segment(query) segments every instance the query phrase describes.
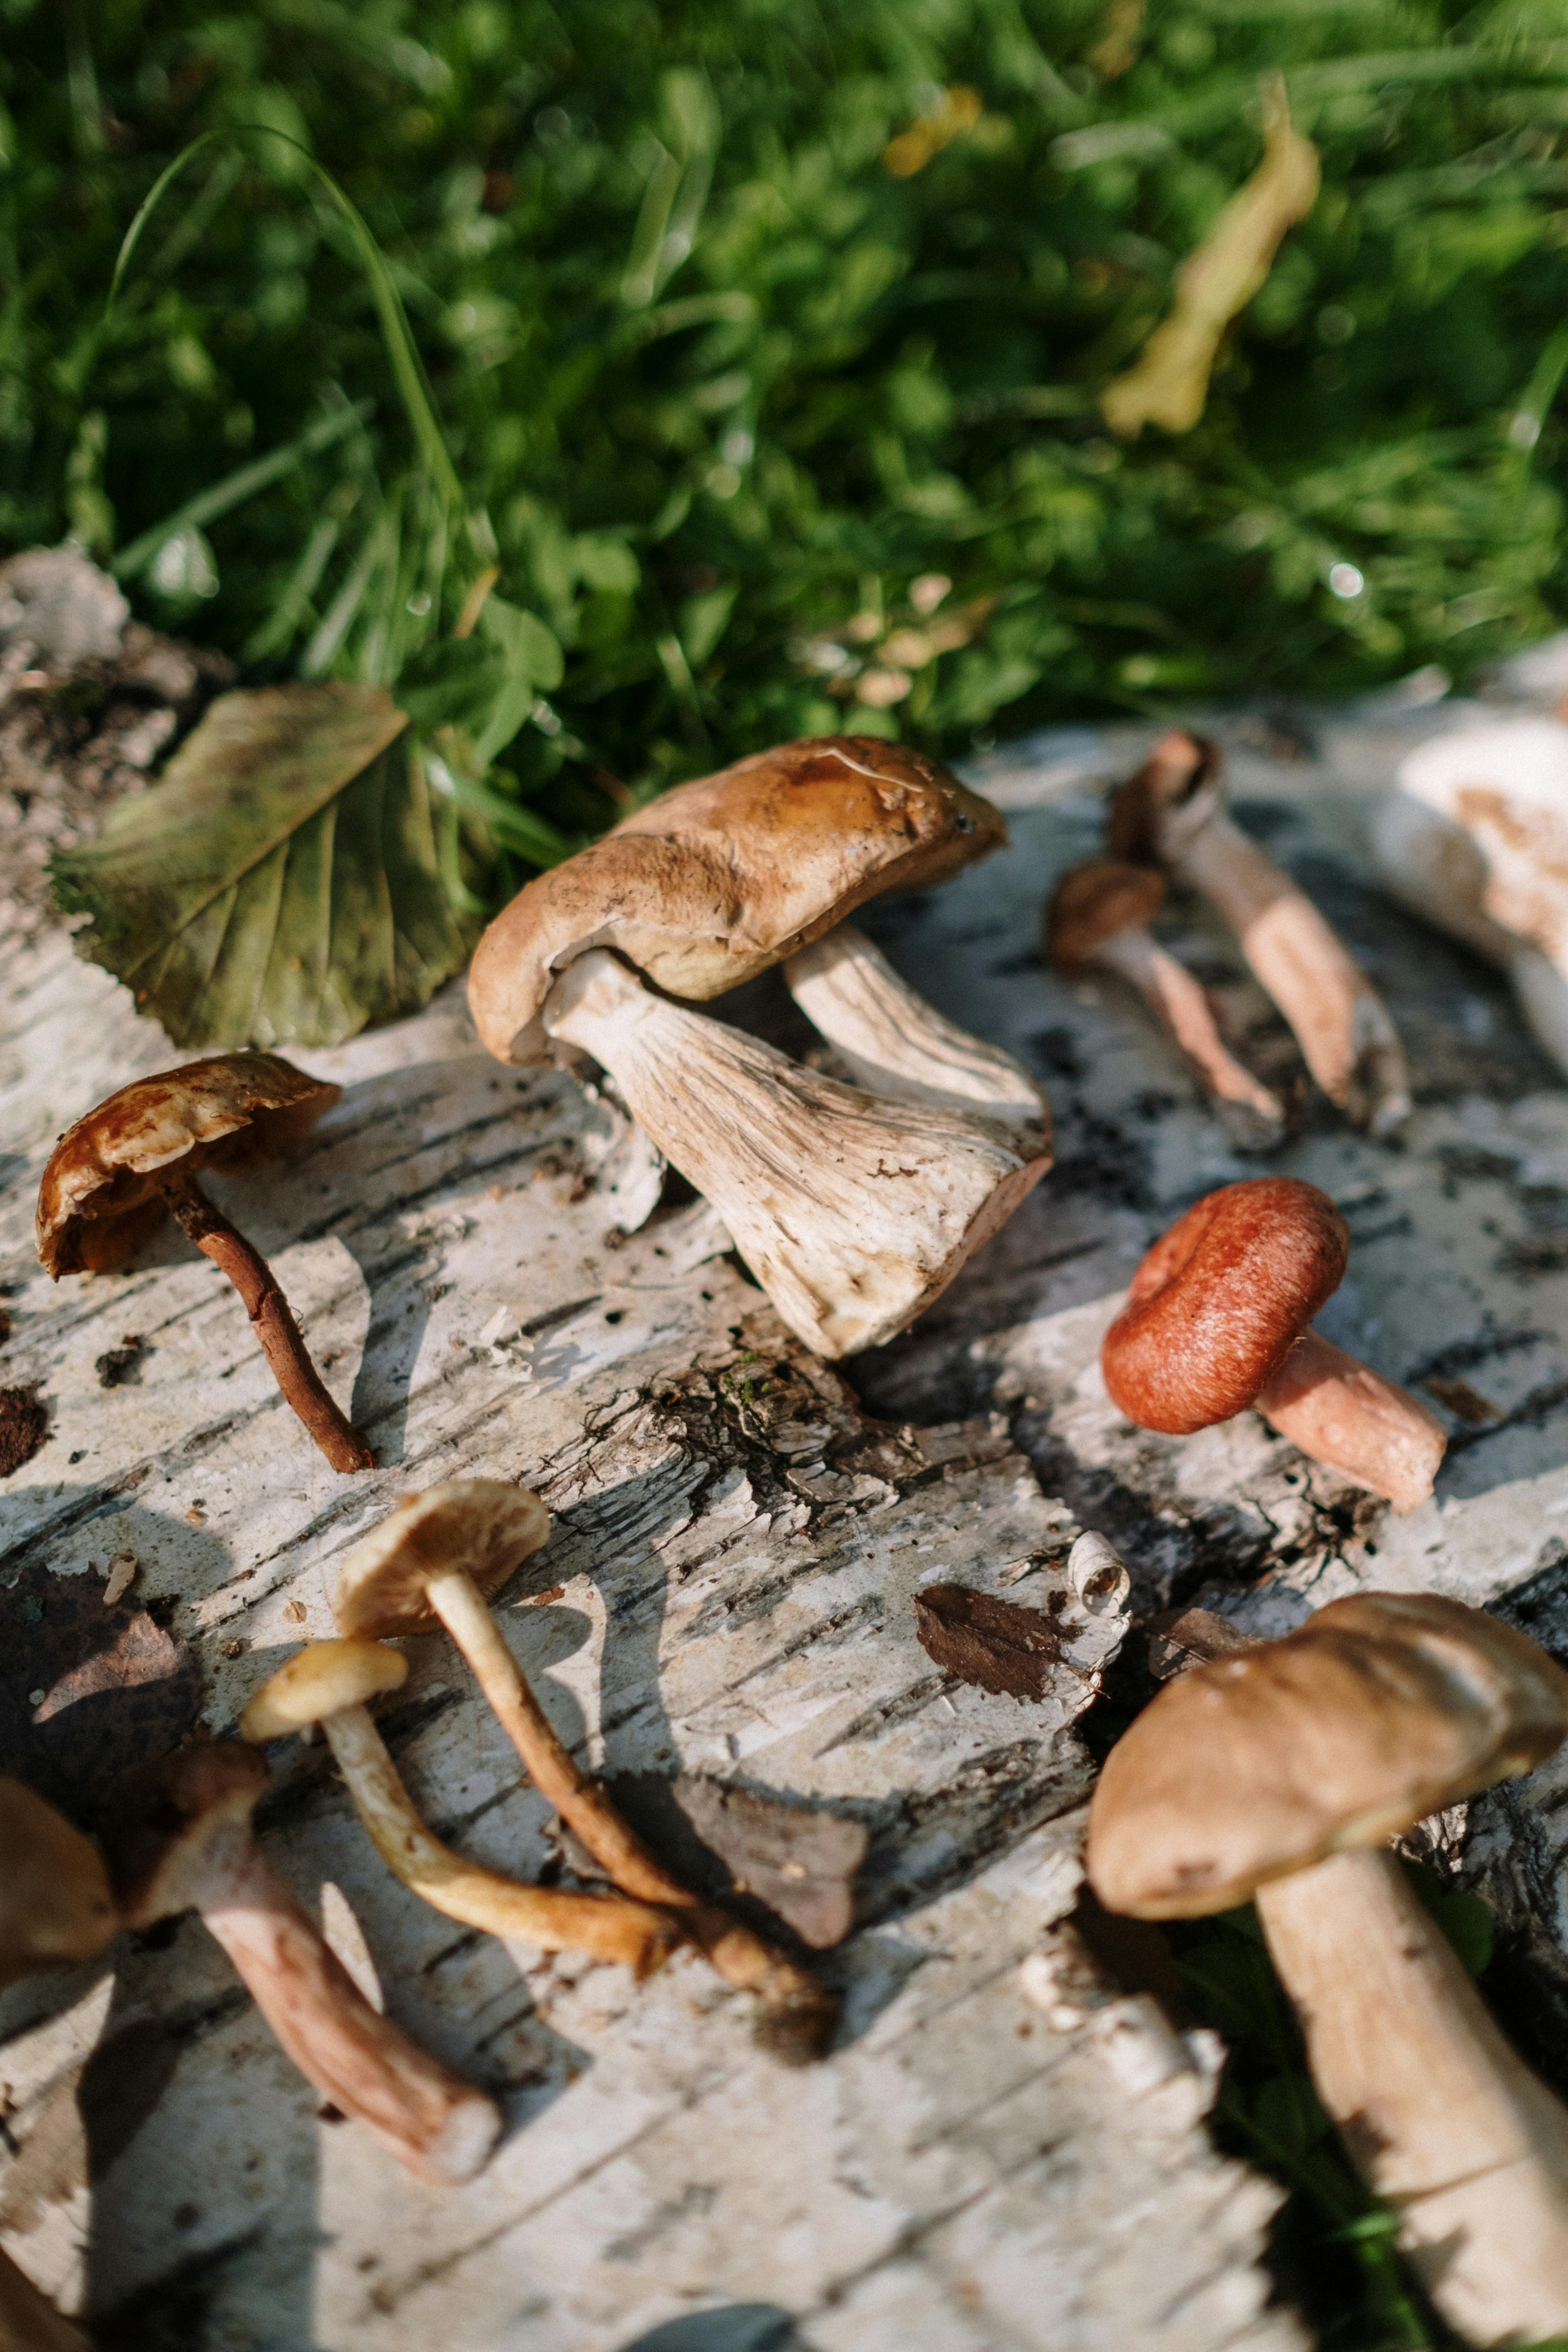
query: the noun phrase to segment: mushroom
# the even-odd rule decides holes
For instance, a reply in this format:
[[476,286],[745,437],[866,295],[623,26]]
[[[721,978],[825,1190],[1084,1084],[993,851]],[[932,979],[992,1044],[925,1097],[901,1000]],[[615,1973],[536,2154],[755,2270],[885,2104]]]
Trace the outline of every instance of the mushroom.
[[1304,1452],[1408,1512],[1428,1497],[1447,1440],[1440,1423],[1411,1395],[1310,1329],[1311,1319],[1342,1280],[1348,1257],[1349,1228],[1327,1193],[1297,1179],[1268,1176],[1226,1186],[1202,1198],[1150,1248],[1134,1274],[1125,1306],[1102,1342],[1101,1367],[1110,1400],[1136,1425],[1167,1434],[1190,1434],[1253,1407]]
[[[669,1003],[662,993],[705,1001],[805,949],[879,890],[931,887],[1002,843],[1005,834],[998,813],[920,755],[872,739],[847,736],[790,744],[670,792],[568,862],[535,878],[489,927],[473,958],[468,999],[482,1043],[503,1062],[546,1060],[553,1041],[588,1053],[606,1069],[647,1133],[718,1210],[786,1323],[816,1351],[838,1357],[890,1338],[934,1298],[1050,1165],[1043,1099],[1020,1121],[1019,1073],[1010,1065],[1003,1118],[986,1116],[965,1087],[875,1096],[816,1073],[740,1032]],[[827,1034],[863,1035],[864,961],[849,947],[862,978],[845,993],[831,978],[816,989]]]
[[242,1738],[258,1745],[321,1726],[363,1825],[383,1859],[405,1885],[445,1915],[500,1937],[520,1938],[547,1950],[573,1950],[628,1966],[639,1979],[660,1967],[680,1938],[669,1917],[638,1904],[528,1885],[468,1860],[438,1840],[421,1819],[367,1710],[366,1702],[401,1685],[407,1675],[407,1661],[376,1641],[345,1640],[317,1641],[297,1654],[252,1697],[239,1721]]
[[341,1411],[322,1383],[281,1290],[265,1259],[202,1191],[197,1171],[231,1172],[273,1157],[291,1145],[341,1095],[342,1087],[310,1078],[279,1055],[244,1051],[182,1066],[121,1087],[68,1129],[52,1151],[40,1185],[36,1228],[38,1256],[52,1276],[116,1266],[148,1237],[167,1210],[198,1249],[219,1267],[238,1291],[279,1390],[335,1470],[346,1473],[372,1466],[372,1450]]
[[1568,1071],[1568,727],[1561,719],[1520,717],[1499,719],[1439,736],[1412,751],[1400,767],[1397,791],[1379,800],[1371,824],[1373,854],[1384,884],[1416,912],[1508,971],[1526,1016],[1548,1054]]
[[790,2063],[821,2055],[837,2021],[837,2003],[810,1974],[719,1907],[698,1900],[664,1867],[618,1813],[604,1786],[584,1775],[553,1729],[504,1641],[486,1600],[548,1536],[550,1515],[536,1495],[504,1482],[480,1479],[446,1483],[407,1498],[347,1555],[342,1569],[334,1613],[344,1635],[366,1637],[418,1634],[443,1624],[461,1651],[535,1786],[625,1895],[670,1909],[728,1983],[759,1995],[759,2039]]
[[108,1946],[119,1925],[105,1868],[94,1846],[56,1811],[17,1780],[0,1775],[0,1987],[41,1971],[94,1958]]
[[1112,796],[1109,838],[1113,856],[1161,865],[1174,879],[1205,897],[1236,931],[1247,962],[1292,1028],[1311,1075],[1331,1100],[1374,1136],[1387,1134],[1408,1116],[1411,1106],[1404,1052],[1384,1005],[1336,934],[1292,879],[1224,814],[1218,747],[1173,730],[1160,740],[1147,762]]
[[1385,1842],[1433,1811],[1542,1761],[1568,1733],[1568,1676],[1528,1638],[1477,1610],[1436,1595],[1370,1592],[1331,1603],[1291,1636],[1194,1666],[1168,1684],[1110,1752],[1091,1804],[1087,1860],[1090,1885],[1108,1910],[1151,1919],[1204,1916],[1253,1898],[1274,1962],[1300,2019],[1314,2083],[1363,2179],[1399,2211],[1401,2242],[1443,2317],[1477,2345],[1525,2344],[1568,2329],[1568,2115],[1513,2053]]
[[88,2338],[76,2325],[62,2315],[20,2268],[0,2250],[0,2344],[8,2352],[89,2352]]
[[421,2048],[367,2001],[254,1842],[250,1816],[269,1781],[262,1758],[234,1743],[202,1742],[123,1778],[102,1825],[105,1849],[124,1925],[143,1929],[194,1906],[237,1970],[278,2041],[300,2072],[337,2109],[365,2123],[417,2177],[443,2185],[467,2181],[482,2168],[502,2126],[496,2104]]
[[1049,902],[1046,919],[1046,949],[1051,962],[1064,971],[1091,966],[1118,975],[1138,991],[1186,1060],[1215,1106],[1230,1140],[1238,1150],[1258,1153],[1276,1148],[1283,1136],[1285,1115],[1278,1097],[1228,1053],[1202,987],[1184,967],[1157,943],[1147,928],[1167,895],[1165,882],[1152,868],[1099,859],[1078,866],[1062,877]]

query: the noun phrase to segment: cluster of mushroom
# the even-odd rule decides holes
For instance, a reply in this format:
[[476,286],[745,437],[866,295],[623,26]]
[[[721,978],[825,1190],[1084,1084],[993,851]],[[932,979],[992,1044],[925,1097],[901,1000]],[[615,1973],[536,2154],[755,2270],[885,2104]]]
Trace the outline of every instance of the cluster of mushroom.
[[1278,1097],[1240,1064],[1226,1045],[1202,987],[1148,929],[1171,881],[1205,898],[1234,930],[1250,969],[1293,1030],[1310,1074],[1333,1104],[1374,1136],[1389,1135],[1408,1115],[1411,1106],[1404,1053],[1385,1006],[1331,926],[1285,871],[1225,814],[1218,747],[1175,730],[1163,738],[1143,765],[1111,795],[1108,857],[1076,867],[1059,884],[1046,912],[1046,945],[1050,961],[1061,971],[1105,970],[1136,987],[1209,1095],[1234,1144],[1242,1150],[1266,1152],[1284,1139],[1286,1112]]

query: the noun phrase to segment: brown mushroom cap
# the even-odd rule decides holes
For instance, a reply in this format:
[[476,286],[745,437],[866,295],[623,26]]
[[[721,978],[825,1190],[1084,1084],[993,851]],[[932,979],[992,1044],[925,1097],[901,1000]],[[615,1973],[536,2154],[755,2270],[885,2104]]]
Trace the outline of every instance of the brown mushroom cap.
[[119,1924],[103,1864],[93,1845],[56,1811],[16,1779],[0,1775],[0,1986],[41,1970],[93,1958],[108,1945]]
[[1097,1897],[1112,1910],[1146,1917],[1201,1916],[1245,1902],[1257,1887],[1341,1851],[1379,1844],[1435,1811],[1533,1766],[1556,1750],[1568,1732],[1568,1675],[1525,1636],[1480,1611],[1439,1596],[1372,1592],[1330,1603],[1294,1634],[1199,1664],[1166,1685],[1109,1754],[1091,1806],[1087,1869]]
[[549,1050],[538,1015],[556,972],[591,947],[610,947],[668,994],[700,1002],[718,995],[797,951],[882,890],[930,887],[1006,841],[1000,814],[937,764],[907,749],[869,737],[826,737],[783,745],[676,788],[623,820],[601,841],[526,886],[481,938],[470,971],[469,1002],[483,1044],[503,1061],[541,1060]]
[[1108,814],[1108,843],[1115,857],[1149,862],[1163,856],[1162,821],[1178,808],[1193,824],[1205,821],[1219,800],[1222,758],[1216,744],[1173,730],[1161,739],[1143,765],[1111,793]]
[[111,1095],[65,1132],[49,1158],[40,1187],[36,1225],[38,1256],[53,1276],[116,1265],[146,1238],[165,1212],[157,1183],[172,1164],[184,1161],[193,1170],[237,1171],[288,1149],[342,1094],[341,1087],[311,1078],[278,1055],[242,1051],[195,1062],[133,1082]]
[[1049,902],[1046,923],[1046,942],[1048,958],[1055,965],[1070,968],[1086,961],[1101,944],[1131,927],[1145,927],[1158,911],[1167,895],[1164,878],[1151,867],[1110,860],[1092,860],[1076,867],[1060,879]]
[[497,1590],[524,1559],[547,1540],[551,1521],[545,1506],[531,1490],[491,1478],[446,1482],[405,1499],[346,1556],[342,1568],[334,1613],[344,1635],[368,1638],[433,1631],[442,1622],[426,1600],[426,1581],[433,1573],[461,1569],[484,1596]]
[[125,1925],[142,1929],[192,1906],[209,1846],[244,1826],[270,1781],[266,1761],[251,1748],[229,1742],[204,1741],[128,1773],[115,1786],[101,1825],[101,1837],[114,1892]]
[[1107,1389],[1117,1408],[1143,1429],[1187,1435],[1246,1410],[1343,1277],[1349,1251],[1349,1227],[1331,1199],[1317,1187],[1296,1179],[1270,1176],[1226,1186],[1199,1201],[1149,1250],[1133,1276],[1127,1303],[1102,1342],[1101,1365]]
[[401,1654],[374,1641],[345,1639],[315,1641],[283,1665],[249,1700],[237,1726],[243,1741],[258,1745],[298,1733],[346,1708],[361,1705],[401,1686],[407,1677],[407,1662]]

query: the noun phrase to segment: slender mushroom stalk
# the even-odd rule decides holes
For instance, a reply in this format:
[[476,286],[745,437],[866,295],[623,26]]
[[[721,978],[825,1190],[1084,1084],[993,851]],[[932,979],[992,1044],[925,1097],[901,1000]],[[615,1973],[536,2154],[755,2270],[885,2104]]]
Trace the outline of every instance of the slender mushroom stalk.
[[1414,1397],[1309,1329],[1311,1320],[1343,1278],[1350,1244],[1346,1223],[1326,1193],[1299,1180],[1271,1176],[1226,1186],[1199,1201],[1151,1248],[1134,1274],[1125,1306],[1101,1343],[1101,1369],[1111,1401],[1138,1426],[1171,1434],[1189,1434],[1254,1407],[1304,1452],[1408,1512],[1428,1497],[1447,1442],[1442,1425]]
[[0,1988],[33,1974],[96,1958],[109,1945],[120,1924],[104,1866],[94,1846],[58,1812],[18,1780],[0,1775]]
[[342,1087],[311,1079],[279,1055],[238,1052],[189,1064],[122,1087],[74,1124],[58,1141],[44,1171],[37,1215],[37,1255],[52,1276],[117,1265],[154,1230],[165,1212],[172,1213],[190,1241],[226,1276],[240,1296],[279,1391],[334,1469],[345,1473],[371,1467],[374,1456],[323,1384],[277,1280],[265,1259],[201,1189],[197,1171],[234,1171],[270,1158],[294,1142],[341,1095]]
[[1247,961],[1290,1025],[1313,1077],[1336,1106],[1375,1136],[1389,1133],[1409,1115],[1411,1105],[1404,1052],[1384,1003],[1332,929],[1291,878],[1224,814],[1218,748],[1174,730],[1163,737],[1144,766],[1112,796],[1110,843],[1116,856],[1157,861],[1175,880],[1205,897],[1235,930]]
[[792,994],[816,1027],[834,1046],[858,1085],[884,1098],[984,1116],[1023,1131],[1036,1157],[1050,1134],[1050,1112],[1043,1092],[1012,1056],[950,1023],[905,982],[877,947],[854,925],[841,922],[833,931],[788,960],[783,971]]
[[342,2114],[364,2122],[418,2178],[448,2186],[470,2179],[482,2168],[502,2126],[496,2103],[426,2052],[366,2000],[255,1843],[249,1816],[269,1782],[264,1760],[243,1747],[214,1742],[189,1748],[123,1780],[105,1826],[105,1845],[125,1924],[142,1928],[193,1907],[232,1962],[284,2051],[305,2078]]
[[949,1284],[969,1256],[999,1228],[1051,1163],[1039,1127],[1027,1137],[996,1118],[881,1098],[810,1070],[742,1032],[657,997],[609,951],[582,954],[553,987],[542,1015],[549,1035],[585,1049],[610,1072],[633,1114],[677,1167],[710,1199],[785,1322],[816,1351],[834,1359],[881,1343],[903,1328]]
[[1285,1112],[1278,1097],[1236,1059],[1226,1046],[1201,984],[1155,940],[1147,927],[1167,895],[1164,880],[1149,867],[1096,860],[1080,866],[1063,877],[1048,904],[1045,941],[1049,959],[1059,970],[1101,969],[1126,981],[1140,993],[1185,1059],[1214,1105],[1230,1140],[1240,1151],[1265,1152],[1277,1147],[1284,1134]]
[[542,1888],[515,1881],[461,1856],[431,1833],[418,1813],[368,1712],[365,1701],[399,1686],[408,1673],[405,1658],[374,1641],[343,1640],[314,1643],[290,1661],[249,1701],[238,1727],[245,1740],[258,1745],[321,1725],[371,1842],[394,1873],[437,1911],[500,1937],[516,1938],[549,1950],[573,1950],[629,1967],[639,1979],[661,1967],[679,1940],[679,1929],[667,1916],[636,1903]]
[[1568,1675],[1521,1633],[1441,1596],[1370,1593],[1330,1604],[1296,1634],[1196,1666],[1167,1685],[1110,1754],[1091,1806],[1087,1866],[1096,1894],[1108,1908],[1147,1919],[1205,1916],[1253,1897],[1276,1966],[1300,2019],[1314,2082],[1362,2177],[1400,2213],[1400,2242],[1440,2313],[1467,2339],[1486,2347],[1532,2342],[1568,2328],[1568,2113],[1513,2053],[1384,1841],[1435,1811],[1544,1760],[1568,1734]]
[[473,1480],[441,1485],[405,1500],[347,1555],[340,1579],[335,1616],[345,1635],[366,1636],[426,1633],[443,1623],[461,1651],[535,1786],[626,1895],[669,1908],[727,1982],[759,1997],[758,2039],[787,2063],[802,2063],[823,2053],[837,2021],[837,2002],[808,1972],[717,1906],[698,1900],[664,1867],[618,1813],[605,1788],[584,1774],[553,1730],[502,1637],[486,1600],[548,1536],[549,1516],[538,1496],[499,1481]]
[[473,957],[468,1000],[481,1041],[500,1059],[520,1065],[549,1058],[552,1040],[594,1055],[666,1155],[721,1209],[740,1249],[787,1323],[817,1352],[837,1357],[891,1338],[931,1300],[1045,1171],[1050,1160],[1037,1093],[1010,1063],[984,1082],[1002,1084],[1002,1116],[975,1096],[970,1042],[943,1029],[942,1072],[932,1087],[908,1087],[911,1005],[880,987],[870,1036],[864,992],[878,976],[866,963],[825,1034],[852,1028],[873,1051],[894,1050],[893,1084],[870,1100],[734,1032],[671,1005],[669,995],[703,1002],[806,950],[878,892],[931,887],[1005,841],[1000,814],[920,754],[871,739],[842,736],[788,744],[678,788],[626,818],[601,841],[531,883],[489,926]]

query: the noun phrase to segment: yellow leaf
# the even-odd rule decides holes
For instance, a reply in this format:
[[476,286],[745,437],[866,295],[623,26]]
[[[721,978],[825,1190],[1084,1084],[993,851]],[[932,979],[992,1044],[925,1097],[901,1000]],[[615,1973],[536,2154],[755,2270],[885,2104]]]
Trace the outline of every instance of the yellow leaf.
[[1134,436],[1151,421],[1175,434],[1192,429],[1203,414],[1213,366],[1225,329],[1263,286],[1285,233],[1311,211],[1321,178],[1317,151],[1290,123],[1283,79],[1272,75],[1262,85],[1266,145],[1261,165],[1225,207],[1177,272],[1175,306],[1149,339],[1135,366],[1107,385],[1100,404],[1110,429],[1123,437]]
[[1116,79],[1136,61],[1143,37],[1147,0],[1110,0],[1095,46],[1087,52],[1084,62],[1102,79]]
[[973,128],[983,112],[983,102],[978,93],[969,87],[956,86],[944,93],[938,107],[931,114],[918,118],[909,130],[889,142],[881,158],[884,168],[893,176],[907,177],[914,175],[956,136]]

